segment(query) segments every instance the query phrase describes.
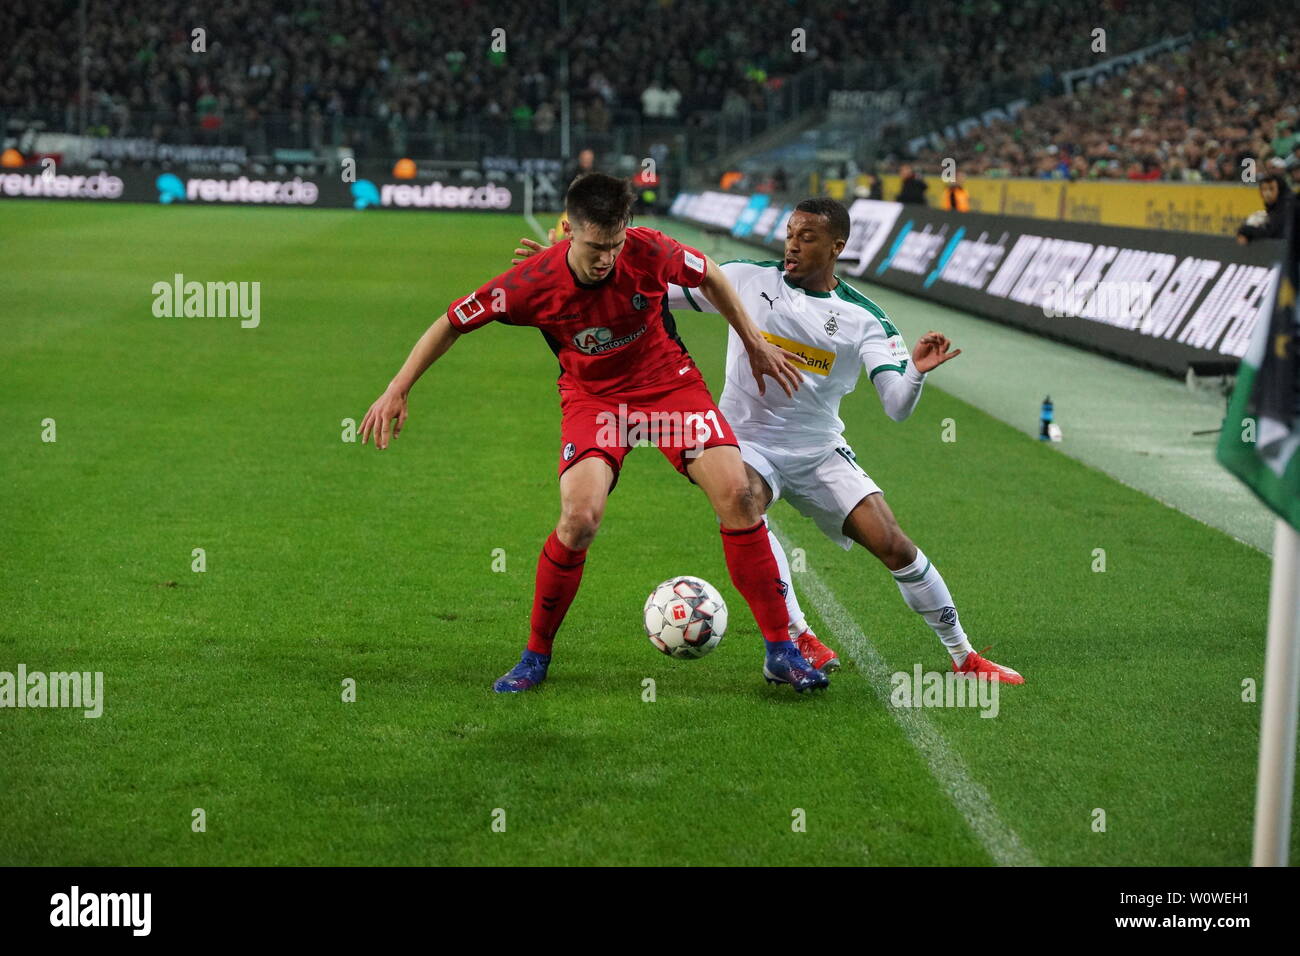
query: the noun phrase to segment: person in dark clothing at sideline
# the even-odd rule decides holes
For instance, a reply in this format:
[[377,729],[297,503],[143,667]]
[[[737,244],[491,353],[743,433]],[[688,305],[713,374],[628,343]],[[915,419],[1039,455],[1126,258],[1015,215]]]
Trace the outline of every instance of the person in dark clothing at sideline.
[[1255,239],[1280,238],[1284,235],[1286,221],[1288,217],[1297,215],[1295,197],[1280,174],[1270,172],[1259,181],[1259,191],[1265,207],[1263,211],[1252,214],[1237,230],[1237,243],[1244,245]]
[[912,166],[906,164],[900,167],[900,175],[902,180],[901,188],[896,201],[901,203],[926,204],[925,193],[928,185],[916,173]]

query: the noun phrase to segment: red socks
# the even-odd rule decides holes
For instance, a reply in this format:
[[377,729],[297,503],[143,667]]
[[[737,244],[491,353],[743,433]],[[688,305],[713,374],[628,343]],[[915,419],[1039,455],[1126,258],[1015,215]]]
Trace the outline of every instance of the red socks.
[[[750,528],[736,530],[721,528],[725,558],[733,584],[747,602],[767,643],[788,641],[788,613],[784,595],[787,585],[783,582],[769,543],[765,526],[761,520]],[[573,550],[565,546],[553,531],[546,540],[538,560],[534,600],[530,622],[529,651],[551,655],[554,638],[579,588],[587,550]]]
[[747,602],[766,641],[770,644],[789,640],[788,626],[789,622],[785,593],[788,586],[782,579],[769,543],[765,524],[761,520],[751,528],[735,530],[721,528],[725,558],[733,584]]
[[554,638],[578,590],[587,551],[568,549],[553,530],[545,543],[538,560],[534,599],[530,622],[530,634],[527,646],[532,652],[551,655]]

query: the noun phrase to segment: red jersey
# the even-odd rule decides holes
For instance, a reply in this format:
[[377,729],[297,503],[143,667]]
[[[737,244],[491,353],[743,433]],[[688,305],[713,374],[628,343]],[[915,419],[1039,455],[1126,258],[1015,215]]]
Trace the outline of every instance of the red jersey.
[[529,258],[465,296],[453,300],[446,312],[453,327],[460,332],[472,331],[492,321],[538,328],[561,362],[560,387],[598,396],[664,386],[680,379],[678,375],[689,355],[677,334],[666,296],[668,283],[697,288],[706,277],[705,255],[649,227],[627,228],[626,242],[608,276],[594,284],[581,284],[566,261],[571,242],[564,240]]

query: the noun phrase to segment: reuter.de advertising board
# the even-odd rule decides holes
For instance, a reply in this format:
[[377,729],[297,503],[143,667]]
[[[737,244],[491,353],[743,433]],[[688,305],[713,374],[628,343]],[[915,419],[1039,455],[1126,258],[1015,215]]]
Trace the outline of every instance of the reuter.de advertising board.
[[[1271,306],[1281,248],[1276,240],[1239,246],[1231,238],[948,211],[881,201],[856,200],[850,208],[852,232],[844,253],[843,273],[1134,362],[1182,375],[1191,363],[1236,361],[1245,353],[1255,323],[1265,319]],[[695,219],[690,212],[702,208],[688,199],[674,204],[682,216],[718,228],[728,228],[721,210],[745,209],[744,196],[740,204],[708,202],[709,219]],[[774,249],[782,246],[785,230],[775,228],[764,235],[756,230],[746,238]]]
[[18,198],[116,201],[170,205],[239,205],[308,208],[522,212],[522,190],[511,184],[488,182],[470,184],[361,178],[351,183],[332,177],[308,177],[210,176],[139,170],[126,170],[72,175],[44,170],[0,173],[0,199]]

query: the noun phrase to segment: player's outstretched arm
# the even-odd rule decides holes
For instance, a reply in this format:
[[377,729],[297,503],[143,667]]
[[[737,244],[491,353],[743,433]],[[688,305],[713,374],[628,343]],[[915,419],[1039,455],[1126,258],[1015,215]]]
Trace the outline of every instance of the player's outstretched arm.
[[793,390],[798,390],[802,376],[791,360],[798,358],[786,350],[773,345],[761,336],[744,307],[736,290],[719,266],[706,255],[706,274],[698,289],[735,330],[747,352],[760,395],[765,393],[764,375],[771,375],[788,396],[793,397]]
[[410,389],[423,373],[455,343],[462,334],[453,328],[445,313],[429,327],[416,343],[402,367],[384,392],[370,407],[361,423],[361,437],[363,446],[373,431],[376,449],[386,449],[390,440],[399,434],[408,416],[407,402]]
[[[911,363],[901,374],[892,368],[878,369],[872,379],[885,411],[891,419],[901,422],[910,416],[918,404],[926,373],[960,354],[961,350],[951,350],[951,342],[940,333],[931,331],[918,340],[911,354]],[[876,361],[868,353],[868,368]]]

